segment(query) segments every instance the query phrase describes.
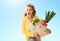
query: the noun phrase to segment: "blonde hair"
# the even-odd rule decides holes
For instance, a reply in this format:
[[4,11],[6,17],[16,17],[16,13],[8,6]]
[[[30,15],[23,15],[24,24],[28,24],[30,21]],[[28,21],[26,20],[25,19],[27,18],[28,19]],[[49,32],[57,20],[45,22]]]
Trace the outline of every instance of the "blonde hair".
[[[33,5],[32,4],[28,4],[25,6],[30,7],[34,10],[33,11],[32,16],[35,16],[36,15],[36,11]],[[25,12],[24,16],[27,16],[27,13]]]

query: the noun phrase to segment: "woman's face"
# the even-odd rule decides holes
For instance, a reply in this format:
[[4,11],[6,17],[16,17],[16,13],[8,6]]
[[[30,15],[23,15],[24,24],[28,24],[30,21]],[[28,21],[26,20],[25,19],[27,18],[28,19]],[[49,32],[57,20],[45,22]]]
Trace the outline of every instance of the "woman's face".
[[33,11],[32,7],[27,7],[26,10],[27,16],[30,17],[32,16]]

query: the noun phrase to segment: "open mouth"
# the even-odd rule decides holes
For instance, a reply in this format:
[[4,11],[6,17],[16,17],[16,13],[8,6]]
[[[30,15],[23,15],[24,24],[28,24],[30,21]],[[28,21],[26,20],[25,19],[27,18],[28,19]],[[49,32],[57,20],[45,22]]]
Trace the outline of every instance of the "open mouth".
[[30,13],[27,14],[30,15]]

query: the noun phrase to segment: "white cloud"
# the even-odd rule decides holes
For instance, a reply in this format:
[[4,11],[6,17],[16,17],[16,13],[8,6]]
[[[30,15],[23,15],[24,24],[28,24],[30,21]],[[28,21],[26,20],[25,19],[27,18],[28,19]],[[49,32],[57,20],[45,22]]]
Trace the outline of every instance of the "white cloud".
[[14,5],[15,4],[19,4],[20,2],[20,4],[25,2],[26,1],[28,0],[7,0],[8,4]]
[[19,2],[19,0],[5,0],[9,3],[7,4],[15,5],[13,4],[18,4]]

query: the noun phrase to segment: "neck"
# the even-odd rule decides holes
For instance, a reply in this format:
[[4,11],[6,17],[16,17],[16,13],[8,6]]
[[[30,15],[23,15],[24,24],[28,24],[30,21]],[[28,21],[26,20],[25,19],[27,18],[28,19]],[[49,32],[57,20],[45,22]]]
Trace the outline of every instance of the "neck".
[[32,16],[27,18],[29,19],[28,20],[31,22],[32,22],[33,18]]
[[31,16],[27,18],[32,19],[33,19],[33,16]]

